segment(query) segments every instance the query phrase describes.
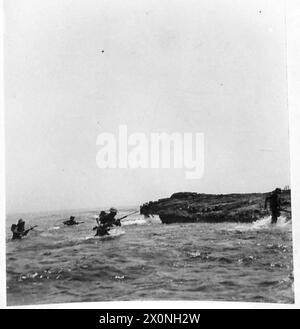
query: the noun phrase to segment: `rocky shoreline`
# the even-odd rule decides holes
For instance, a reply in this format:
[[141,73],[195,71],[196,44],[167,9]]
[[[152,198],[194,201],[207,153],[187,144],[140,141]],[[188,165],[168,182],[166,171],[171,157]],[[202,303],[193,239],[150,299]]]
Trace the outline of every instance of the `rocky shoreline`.
[[[207,222],[211,223],[228,222],[237,222],[246,223],[253,222],[269,214],[268,210],[264,208],[266,196],[270,193],[222,194],[203,194],[191,192],[179,192],[173,194],[168,198],[160,199],[157,201],[151,201],[140,206],[140,214],[147,216],[154,215],[158,215],[163,223],[167,224],[174,223]],[[283,190],[281,195],[282,203],[282,207],[288,211],[281,214],[291,220],[291,194],[290,190]]]

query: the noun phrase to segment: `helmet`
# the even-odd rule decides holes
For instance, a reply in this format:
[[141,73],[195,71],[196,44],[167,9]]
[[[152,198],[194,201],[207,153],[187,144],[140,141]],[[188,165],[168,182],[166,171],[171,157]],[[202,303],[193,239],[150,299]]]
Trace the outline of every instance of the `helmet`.
[[108,210],[112,213],[117,213],[118,212],[116,208],[111,208]]

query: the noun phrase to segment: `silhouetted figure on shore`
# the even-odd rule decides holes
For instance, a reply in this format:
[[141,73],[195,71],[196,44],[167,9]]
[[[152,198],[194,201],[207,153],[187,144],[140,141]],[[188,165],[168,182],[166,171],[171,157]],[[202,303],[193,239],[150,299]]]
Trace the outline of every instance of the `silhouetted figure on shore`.
[[279,216],[280,216],[281,198],[281,190],[280,188],[276,188],[270,195],[266,197],[265,204],[265,209],[267,208],[268,204],[270,209],[272,218],[271,221],[272,224],[276,224]]

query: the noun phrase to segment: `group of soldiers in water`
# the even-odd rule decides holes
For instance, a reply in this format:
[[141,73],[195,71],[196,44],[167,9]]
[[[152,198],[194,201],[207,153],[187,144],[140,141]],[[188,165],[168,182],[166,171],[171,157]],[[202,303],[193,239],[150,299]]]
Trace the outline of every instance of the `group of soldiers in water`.
[[97,219],[96,218],[97,226],[94,227],[94,230],[96,230],[96,232],[95,236],[102,236],[107,235],[109,234],[109,230],[114,226],[121,226],[121,219],[116,219],[115,217],[117,214],[117,209],[113,208],[110,208],[109,213],[104,212],[106,211],[101,211]]
[[[118,219],[115,218],[118,211],[114,208],[110,208],[109,212],[101,211],[99,215],[96,219],[97,226],[92,229],[96,231],[95,236],[102,236],[109,235],[109,232],[113,226],[121,226],[121,220],[129,215],[123,217]],[[18,223],[11,226],[11,230],[13,234],[12,238],[13,240],[17,239],[21,239],[27,235],[29,231],[37,227],[37,225],[25,230],[25,222],[23,219],[19,219]],[[84,222],[77,222],[74,216],[71,216],[69,220],[63,222],[63,224],[68,226],[77,225]]]
[[[118,211],[114,208],[110,208],[109,214],[102,210],[96,220],[97,225],[92,229],[96,231],[95,236],[103,236],[108,235],[112,227],[117,226],[121,226],[121,219],[122,219],[130,215],[130,214],[118,219],[115,218]],[[288,211],[281,208],[281,194],[282,192],[280,188],[277,188],[267,196],[265,200],[265,209],[267,209],[268,205],[271,213],[271,223],[276,224],[279,217],[282,211]],[[17,224],[12,224],[11,229],[13,234],[12,239],[20,239],[28,234],[28,232],[36,227],[36,226],[31,227],[25,230],[25,221],[20,218]],[[71,216],[70,219],[64,222],[65,225],[77,225],[84,222],[77,222],[74,216]]]

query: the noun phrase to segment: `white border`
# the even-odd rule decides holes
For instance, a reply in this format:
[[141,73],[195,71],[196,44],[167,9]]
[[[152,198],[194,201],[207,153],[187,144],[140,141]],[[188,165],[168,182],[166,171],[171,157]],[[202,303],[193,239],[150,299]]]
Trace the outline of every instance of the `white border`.
[[4,146],[4,94],[3,71],[4,66],[3,63],[3,45],[4,25],[3,2],[4,1],[0,0],[0,7],[1,5],[0,14],[0,306],[3,307],[6,303],[6,260],[5,256],[6,252],[5,235],[5,178],[4,171],[5,173]]
[[[112,302],[74,303],[62,304],[40,305],[29,306],[11,307],[9,308],[22,308],[26,309],[31,308],[35,309],[42,308],[68,308],[119,309],[164,308],[168,309],[185,308],[201,308],[205,309],[210,308],[252,308],[256,309],[267,308],[299,308],[300,302],[300,286],[299,282],[300,276],[300,223],[298,219],[300,218],[300,156],[299,152],[300,132],[299,128],[300,124],[300,64],[299,60],[300,56],[300,0],[289,0],[286,2],[287,10],[286,22],[287,24],[287,52],[288,94],[288,99],[290,126],[291,177],[293,222],[294,264],[295,290],[295,304],[279,304],[232,302],[182,301],[146,301]],[[5,225],[4,172],[4,125],[3,121],[4,117],[3,104],[3,16],[1,10],[0,23],[0,56],[1,60],[0,69],[0,86],[1,90],[0,103],[0,217],[0,228],[1,232],[0,247],[0,307],[5,307],[6,303],[6,283],[5,248]],[[3,7],[3,1],[0,0],[2,10]]]

